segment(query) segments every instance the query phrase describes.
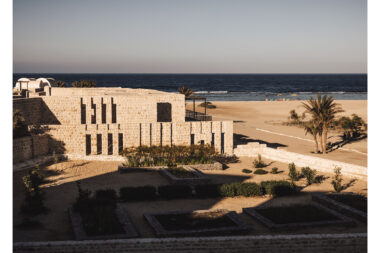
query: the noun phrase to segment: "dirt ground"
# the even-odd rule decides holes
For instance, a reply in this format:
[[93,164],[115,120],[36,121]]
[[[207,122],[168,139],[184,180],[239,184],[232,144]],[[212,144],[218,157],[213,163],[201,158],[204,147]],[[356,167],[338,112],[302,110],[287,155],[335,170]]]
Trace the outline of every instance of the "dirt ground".
[[[315,144],[311,135],[305,135],[304,129],[296,126],[288,126],[280,124],[287,121],[289,116],[289,111],[295,109],[300,116],[304,111],[301,101],[228,101],[223,102],[211,102],[216,105],[216,109],[207,109],[207,114],[213,115],[213,120],[234,120],[234,143],[239,143],[243,144],[248,142],[257,141],[266,144],[271,147],[280,147],[289,151],[309,155],[317,156],[323,158],[330,159],[363,166],[367,166],[367,138],[344,145],[343,147],[324,155],[311,153],[314,149]],[[341,100],[336,102],[340,104],[345,111],[337,116],[349,116],[355,113],[367,121],[367,100]],[[341,140],[339,132],[330,132],[328,141],[333,143]],[[198,106],[196,102],[196,110],[200,112],[204,112],[204,108]],[[187,107],[188,110],[192,110],[192,103],[188,102]]]
[[[14,241],[74,240],[69,220],[67,210],[75,200],[78,194],[76,183],[79,179],[82,183],[82,188],[94,191],[101,189],[112,188],[118,192],[121,187],[130,186],[157,185],[165,185],[170,183],[158,171],[127,173],[121,174],[117,172],[117,166],[120,162],[80,161],[66,161],[41,168],[47,177],[48,182],[43,187],[47,197],[45,203],[50,212],[35,218],[43,223],[43,227],[31,229],[22,228],[18,226],[22,220],[22,216],[19,211],[24,198],[24,191],[22,183],[22,177],[28,171],[21,171],[13,173],[13,203]],[[253,219],[242,213],[242,208],[263,205],[284,205],[292,203],[305,203],[311,201],[310,192],[333,192],[331,182],[332,174],[324,173],[317,173],[328,178],[320,184],[314,184],[304,188],[299,196],[275,198],[267,197],[247,197],[204,199],[182,199],[166,201],[158,201],[121,203],[136,226],[141,237],[154,237],[154,233],[143,217],[144,213],[171,211],[180,210],[206,210],[225,209],[237,212],[242,219],[253,226],[252,234],[271,234],[268,229]],[[269,173],[265,175],[244,174],[241,170],[245,168],[252,169],[253,158],[241,158],[239,163],[229,164],[227,169],[220,171],[202,171],[211,178],[211,183],[244,182],[258,182],[266,180],[280,180],[288,178],[288,165],[274,161],[264,160],[269,166],[263,169],[270,171],[272,167],[277,167],[281,173],[274,175]],[[366,225],[358,222],[357,226],[352,228],[338,227],[313,228],[286,232],[281,233],[331,233],[354,232],[366,232]],[[353,192],[367,195],[367,182],[363,180],[356,180],[343,192]],[[305,178],[296,183],[300,186],[306,186]],[[344,178],[345,185],[350,182],[353,178]]]

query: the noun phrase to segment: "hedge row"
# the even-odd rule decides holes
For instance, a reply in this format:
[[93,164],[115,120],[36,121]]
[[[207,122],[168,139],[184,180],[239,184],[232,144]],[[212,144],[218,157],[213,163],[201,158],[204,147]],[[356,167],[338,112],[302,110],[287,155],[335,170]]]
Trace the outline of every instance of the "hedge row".
[[[275,196],[283,196],[295,194],[297,192],[295,186],[286,181],[263,181],[260,185],[253,183],[241,183],[219,184],[213,184],[195,185],[195,196],[199,198],[230,197],[243,196],[247,197],[256,196],[261,196],[267,194]],[[153,200],[159,197],[165,199],[188,198],[193,196],[193,191],[190,185],[164,185],[157,188],[153,186],[125,187],[121,188],[119,196],[120,201],[134,201]]]

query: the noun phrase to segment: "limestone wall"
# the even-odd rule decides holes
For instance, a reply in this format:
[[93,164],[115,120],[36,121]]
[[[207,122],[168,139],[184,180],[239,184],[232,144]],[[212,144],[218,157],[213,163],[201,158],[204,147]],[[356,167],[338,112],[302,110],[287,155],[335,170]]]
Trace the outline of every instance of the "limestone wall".
[[49,136],[43,135],[36,135],[34,136],[30,136],[14,139],[13,140],[13,163],[17,163],[31,159],[40,156],[45,155],[49,152],[48,137]]
[[[228,121],[185,122],[185,95],[142,89],[108,88],[49,88],[45,89],[46,95],[39,98],[33,98],[14,100],[14,108],[20,110],[24,114],[28,125],[43,125],[49,127],[48,152],[63,153],[74,155],[118,155],[122,148],[143,145],[187,145],[204,143],[214,145],[217,151],[231,155],[233,151],[233,123]],[[26,147],[23,154],[19,154],[24,158],[16,158],[16,162],[30,156]]]
[[307,166],[313,169],[325,172],[334,173],[334,168],[339,167],[342,169],[341,172],[346,175],[352,177],[367,179],[367,168],[362,166],[350,164],[332,160],[311,156],[301,154],[279,149],[269,148],[264,144],[260,144],[256,142],[251,142],[245,145],[237,145],[237,148],[234,149],[234,154],[238,156],[257,157],[258,154],[260,154],[265,158],[286,163],[290,163],[294,162],[296,166],[303,167]]
[[367,234],[361,233],[356,234],[311,234],[279,235],[245,236],[211,237],[171,238],[122,239],[114,240],[80,241],[35,242],[14,243],[13,249],[15,253],[39,252],[43,253],[52,252],[60,252],[64,253],[73,252],[89,253],[130,252],[191,252],[198,253],[202,252],[206,253],[211,252],[279,252],[283,253],[294,252],[309,252],[322,253],[339,252],[343,253],[352,252],[367,252]]
[[29,98],[27,99],[21,98],[19,99],[14,99],[13,102],[13,111],[17,110],[21,111],[23,117],[28,125],[31,124],[39,124],[41,120],[41,111],[40,113],[42,100],[41,98]]
[[[49,144],[51,151],[59,152],[51,147],[53,142],[63,145],[66,154],[73,154],[86,155],[86,135],[90,135],[91,151],[90,155],[109,155],[109,150],[113,150],[110,155],[118,155],[120,146],[123,148],[128,147],[135,147],[141,145],[191,145],[191,134],[194,134],[194,144],[198,144],[202,141],[206,144],[212,144],[212,137],[214,134],[214,144],[215,148],[218,152],[222,151],[221,135],[224,133],[224,153],[229,154],[233,153],[232,122],[228,121],[210,121],[206,122],[155,123],[106,124],[86,125],[79,125],[75,126],[71,125],[64,126],[58,125],[51,125],[49,133],[52,137]],[[101,146],[101,152],[98,154],[98,145]],[[110,133],[113,141],[109,142]]]

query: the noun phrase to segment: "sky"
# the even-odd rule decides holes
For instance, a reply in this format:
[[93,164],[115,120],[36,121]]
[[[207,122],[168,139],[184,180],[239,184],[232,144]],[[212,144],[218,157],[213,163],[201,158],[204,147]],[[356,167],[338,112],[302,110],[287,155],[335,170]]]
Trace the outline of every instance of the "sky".
[[13,73],[20,73],[367,73],[367,0],[361,0],[187,0],[63,0],[13,0]]

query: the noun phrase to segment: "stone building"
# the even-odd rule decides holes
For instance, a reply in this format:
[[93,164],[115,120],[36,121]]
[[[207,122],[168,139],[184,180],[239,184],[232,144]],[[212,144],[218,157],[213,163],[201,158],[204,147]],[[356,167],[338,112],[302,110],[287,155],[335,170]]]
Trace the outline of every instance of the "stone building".
[[13,109],[21,111],[28,125],[41,126],[47,126],[49,139],[49,152],[63,152],[67,154],[92,156],[101,155],[118,155],[124,148],[142,145],[175,145],[210,144],[220,153],[233,154],[233,121],[196,121],[186,120],[185,99],[184,95],[145,89],[115,88],[62,88],[45,86],[42,95],[25,98],[18,98],[13,100]]

